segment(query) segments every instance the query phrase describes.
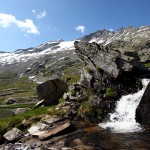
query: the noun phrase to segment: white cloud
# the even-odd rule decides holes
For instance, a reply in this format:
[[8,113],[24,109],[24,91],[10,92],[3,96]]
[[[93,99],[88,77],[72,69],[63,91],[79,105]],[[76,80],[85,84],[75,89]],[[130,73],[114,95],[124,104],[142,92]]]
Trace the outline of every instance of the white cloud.
[[46,11],[44,10],[38,14],[36,18],[39,19],[40,19],[46,16]]
[[77,25],[79,26],[75,27],[75,30],[80,31],[82,33],[84,33],[85,29],[86,29],[85,26],[81,25]]
[[17,27],[21,29],[21,31],[23,31],[29,34],[40,34],[40,33],[37,28],[36,26],[31,19],[25,19],[24,21],[18,20],[15,18],[16,17],[10,14],[1,13],[0,16],[0,26],[5,28],[10,26],[14,24]]
[[32,10],[31,10],[34,15],[36,11],[35,9],[34,9]]

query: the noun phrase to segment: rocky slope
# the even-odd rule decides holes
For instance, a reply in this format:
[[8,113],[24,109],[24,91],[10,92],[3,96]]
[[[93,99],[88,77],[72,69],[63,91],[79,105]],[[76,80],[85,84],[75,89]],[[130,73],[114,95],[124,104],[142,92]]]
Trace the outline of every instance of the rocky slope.
[[[74,41],[67,41],[60,40],[56,41],[51,41],[41,44],[41,45],[34,48],[23,49],[19,49],[12,53],[8,53],[0,52],[0,73],[8,71],[12,71],[16,72],[20,74],[25,73],[29,76],[33,76],[37,75],[41,77],[44,76],[50,76],[54,75],[59,74],[61,68],[65,69],[72,66],[74,64],[78,64],[78,58],[76,54],[75,55]],[[102,30],[93,33],[83,37],[77,40],[85,41],[90,43],[95,42],[105,46],[107,45],[106,49],[111,47],[112,48],[117,51],[118,49],[121,53],[126,53],[126,55],[124,56],[126,60],[131,59],[133,59],[133,54],[135,58],[136,56],[133,51],[137,51],[138,53],[138,57],[140,57],[140,61],[144,62],[144,61],[147,57],[147,61],[148,60],[150,56],[150,51],[146,48],[150,47],[150,27],[148,26],[143,26],[138,28],[130,27],[126,28],[122,28],[116,31]]]

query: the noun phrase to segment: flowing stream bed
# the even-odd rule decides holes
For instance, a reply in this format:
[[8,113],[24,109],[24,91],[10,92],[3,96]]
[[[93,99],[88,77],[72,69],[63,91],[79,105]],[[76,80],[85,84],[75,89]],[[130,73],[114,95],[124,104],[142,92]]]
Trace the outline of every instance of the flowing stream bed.
[[[95,140],[97,139],[102,147],[102,149],[114,150],[118,149],[119,150],[127,150],[125,149],[132,150],[150,150],[150,126],[142,126],[138,123],[136,122],[135,117],[135,113],[136,109],[139,104],[143,94],[150,80],[148,79],[143,79],[142,81],[143,85],[143,89],[134,94],[127,95],[122,97],[117,103],[116,107],[115,112],[110,114],[110,117],[108,121],[104,123],[100,123],[99,126],[105,129],[105,131],[96,135],[95,134]],[[94,138],[92,135],[91,135],[91,138]]]

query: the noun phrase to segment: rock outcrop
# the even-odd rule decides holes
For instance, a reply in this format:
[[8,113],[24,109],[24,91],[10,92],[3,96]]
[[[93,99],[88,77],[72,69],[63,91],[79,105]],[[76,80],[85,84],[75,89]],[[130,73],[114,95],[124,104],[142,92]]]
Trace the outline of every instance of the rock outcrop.
[[[89,43],[80,41],[76,41],[74,44],[76,49],[75,51],[81,60],[89,64],[93,70],[96,66],[98,70],[98,67],[102,69],[111,76],[115,78],[117,78],[121,74],[124,72],[130,72],[134,75],[139,76],[143,74],[145,74],[145,72],[150,72],[141,64],[139,58],[140,60],[141,55],[134,51],[135,52],[129,51],[131,52],[124,52],[122,55],[122,52],[118,50],[114,50],[110,47],[112,46],[103,46],[96,43]],[[143,57],[141,58],[143,62],[147,61],[147,57]],[[129,57],[133,57],[131,61]],[[142,59],[146,58],[145,59],[145,60]]]
[[66,92],[66,91],[68,87],[67,83],[65,81],[58,79],[53,79],[55,80],[50,80],[41,84],[40,83],[37,87],[37,91],[38,97],[40,100],[44,99],[44,105],[54,105],[58,104],[58,99],[63,96],[64,92]]
[[144,93],[140,103],[136,110],[136,121],[143,124],[150,124],[150,83],[149,83]]

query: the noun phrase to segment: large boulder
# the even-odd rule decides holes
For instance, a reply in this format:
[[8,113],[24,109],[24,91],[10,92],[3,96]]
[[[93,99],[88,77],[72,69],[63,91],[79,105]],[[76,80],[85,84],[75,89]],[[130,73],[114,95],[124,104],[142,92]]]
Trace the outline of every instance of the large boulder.
[[139,105],[136,110],[136,121],[143,124],[150,124],[150,83],[149,83],[146,89],[140,102]]
[[49,80],[43,83],[38,85],[37,87],[37,91],[38,97],[40,100],[44,99],[44,105],[54,105],[58,104],[58,99],[63,96],[63,95],[66,91],[68,88],[68,86],[66,82],[62,80],[58,79],[53,79],[55,80]]

